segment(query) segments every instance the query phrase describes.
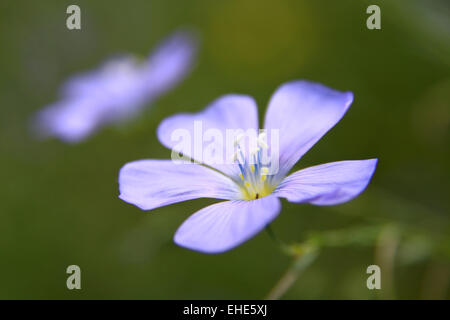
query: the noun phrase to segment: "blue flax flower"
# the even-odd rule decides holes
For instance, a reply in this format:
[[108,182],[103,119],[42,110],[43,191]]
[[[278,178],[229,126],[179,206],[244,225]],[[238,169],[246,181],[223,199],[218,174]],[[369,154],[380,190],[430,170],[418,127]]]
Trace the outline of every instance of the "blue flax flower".
[[161,44],[157,48],[145,61],[141,62],[133,56],[120,56],[106,62],[96,70],[77,75],[67,81],[63,86],[61,100],[45,108],[36,114],[34,125],[41,137],[55,136],[66,142],[75,143],[84,139],[106,124],[117,123],[135,116],[145,106],[176,85],[190,70],[196,46],[194,38],[186,32],[177,32]]
[[[220,163],[214,158],[203,159],[198,146],[187,148],[174,139],[173,133],[180,129],[195,136],[198,124],[202,123],[202,130],[215,129],[222,133],[230,129],[259,129],[256,103],[251,97],[243,95],[226,95],[212,102],[204,111],[194,114],[178,114],[165,119],[157,130],[159,140],[163,145],[196,161],[190,164],[171,160],[141,160],[128,163],[120,170],[119,177],[120,198],[144,210],[148,210],[186,200],[200,198],[214,198],[227,200],[204,208],[190,216],[176,231],[174,241],[180,246],[206,253],[217,253],[226,251],[240,245],[263,229],[279,214],[281,206],[279,198],[284,198],[291,202],[318,205],[334,205],[346,202],[354,198],[366,188],[376,168],[377,159],[332,162],[307,168],[288,174],[296,162],[329,130],[341,119],[353,101],[353,94],[349,92],[340,92],[316,83],[305,81],[292,81],[279,87],[270,100],[265,118],[264,131],[256,137],[256,149],[245,154],[240,146],[241,135],[236,139],[233,159],[235,163]],[[263,163],[261,151],[273,149],[274,140],[277,145],[277,156]],[[278,131],[277,140],[266,139]],[[277,163],[274,171],[270,166]],[[225,152],[227,158],[231,152]]]

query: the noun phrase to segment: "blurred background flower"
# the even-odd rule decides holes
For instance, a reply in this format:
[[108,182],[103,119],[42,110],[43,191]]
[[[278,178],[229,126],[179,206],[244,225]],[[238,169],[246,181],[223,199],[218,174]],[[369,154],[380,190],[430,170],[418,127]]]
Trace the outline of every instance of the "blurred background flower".
[[[317,207],[283,202],[283,217],[274,221],[273,230],[288,242],[325,238],[320,254],[286,293],[285,298],[448,298],[450,247],[450,190],[448,110],[448,34],[445,27],[450,6],[446,0],[414,1],[376,1],[381,8],[382,30],[368,30],[366,9],[372,1],[238,0],[183,0],[118,2],[49,0],[44,2],[0,2],[0,164],[2,168],[0,215],[1,298],[263,298],[291,262],[263,232],[251,241],[222,255],[210,256],[182,249],[173,244],[171,236],[184,219],[215,200],[195,200],[160,208],[156,214],[147,214],[118,199],[117,174],[123,163],[142,158],[169,158],[170,152],[155,139],[156,128],[162,119],[175,113],[197,111],[218,96],[229,93],[245,93],[255,97],[260,107],[265,106],[275,87],[281,83],[298,78],[313,80],[337,89],[354,91],[355,101],[343,120],[308,152],[293,170],[324,162],[375,157],[382,158],[369,188],[353,202],[333,207]],[[143,108],[139,117],[119,127],[109,126],[84,143],[68,146],[55,139],[39,142],[28,134],[29,118],[50,101],[58,101],[58,87],[73,75],[94,67],[115,52],[132,52],[146,57],[148,49],[180,26],[193,26],[203,38],[197,68],[177,88],[152,103],[152,108]],[[366,267],[375,263],[383,263],[381,270],[390,270],[389,295],[366,288]],[[70,264],[80,265],[82,272],[82,291],[67,291],[65,269]],[[69,4],[79,4],[82,13],[81,30],[68,30],[65,25],[66,9]]]
[[179,32],[163,42],[145,61],[139,63],[133,55],[114,58],[104,63],[99,69],[72,77],[62,86],[62,96],[60,101],[45,108],[37,114],[34,125],[37,135],[44,136],[55,136],[66,142],[79,142],[106,124],[122,122],[136,116],[144,105],[148,104],[173,87],[181,80],[191,68],[194,53],[196,49],[194,37],[186,33]]

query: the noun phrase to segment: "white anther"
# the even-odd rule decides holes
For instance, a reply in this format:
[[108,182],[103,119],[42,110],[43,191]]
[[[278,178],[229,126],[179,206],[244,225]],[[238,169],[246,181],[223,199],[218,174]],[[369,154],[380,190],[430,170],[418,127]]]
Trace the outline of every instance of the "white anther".
[[238,134],[235,140],[234,145],[237,146],[241,143],[240,142],[244,136],[244,134]]
[[263,148],[266,149],[268,148],[268,145],[265,140],[266,140],[266,134],[267,133],[263,132],[260,134],[259,135],[257,139],[258,145]]
[[240,148],[238,148],[236,152],[234,154],[232,158],[233,162],[236,162],[237,161],[242,164],[244,161],[242,157],[243,157],[242,152]]

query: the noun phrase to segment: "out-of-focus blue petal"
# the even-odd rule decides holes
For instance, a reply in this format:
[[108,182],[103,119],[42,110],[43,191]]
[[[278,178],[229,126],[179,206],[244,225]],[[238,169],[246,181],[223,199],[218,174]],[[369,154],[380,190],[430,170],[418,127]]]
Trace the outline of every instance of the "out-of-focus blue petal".
[[[253,98],[245,95],[230,94],[221,97],[213,102],[201,112],[193,114],[177,114],[167,118],[162,121],[157,130],[157,134],[160,141],[163,145],[198,161],[209,165],[233,177],[240,175],[236,163],[225,163],[232,158],[234,152],[234,148],[226,148],[229,142],[226,138],[226,130],[240,129],[245,130],[249,129],[258,130],[258,119],[257,106]],[[181,131],[188,133],[190,138],[190,148],[185,148],[186,145],[177,140],[176,133]],[[206,138],[205,133],[210,129],[219,131],[224,139],[215,141]],[[215,150],[221,150],[219,158],[208,157],[205,151],[213,142]]]
[[96,129],[99,109],[95,107],[90,99],[79,99],[75,100],[63,101],[49,106],[38,113],[35,118],[36,132],[42,137],[53,136],[57,136],[63,141],[70,143],[77,142],[83,139]]
[[306,202],[317,205],[334,205],[346,202],[354,198],[364,190],[370,181],[376,167],[377,159],[370,159],[368,160],[341,161],[323,164],[304,169],[293,173],[284,179],[276,189],[273,194],[276,196],[285,198],[291,202],[301,203]]
[[227,177],[213,170],[197,164],[177,164],[170,160],[140,160],[129,163],[122,167],[119,173],[119,186],[120,194],[119,198],[136,206],[144,210],[148,210],[182,201],[199,198],[213,198],[230,200],[238,199],[240,194],[237,185]]
[[205,253],[220,253],[231,249],[241,244],[255,235],[270,223],[273,219],[277,217],[281,207],[279,199],[273,196],[267,196],[257,200],[247,201],[230,201],[218,203],[204,208],[189,217],[178,229],[174,237],[174,241],[180,246]]
[[191,68],[193,57],[196,50],[196,40],[186,32],[178,32],[162,43],[150,57],[145,62],[140,63],[132,56],[122,56],[106,62],[99,69],[74,76],[63,85],[61,101],[47,107],[37,114],[34,124],[41,136],[55,136],[67,142],[77,142],[84,139],[106,124],[124,121],[136,115],[145,106],[180,82]]
[[150,94],[161,94],[172,88],[176,84],[186,76],[193,66],[194,57],[197,51],[197,39],[193,34],[183,31],[179,31],[159,46],[157,50],[148,57],[145,69],[145,79],[146,87]]
[[137,84],[141,83],[143,78],[143,67],[133,55],[122,55],[109,60],[102,64],[98,69],[76,75],[69,79],[63,86],[61,91],[63,96],[76,98],[77,97],[100,97],[112,95],[116,98],[127,93],[132,89],[135,89]]
[[353,100],[353,94],[350,92],[340,92],[329,88],[321,84],[305,81],[293,81],[280,86],[271,98],[265,118],[265,128],[270,136],[272,129],[279,130],[279,159],[280,167],[279,176],[285,175],[300,158],[304,154],[330,129],[341,119],[349,107]]

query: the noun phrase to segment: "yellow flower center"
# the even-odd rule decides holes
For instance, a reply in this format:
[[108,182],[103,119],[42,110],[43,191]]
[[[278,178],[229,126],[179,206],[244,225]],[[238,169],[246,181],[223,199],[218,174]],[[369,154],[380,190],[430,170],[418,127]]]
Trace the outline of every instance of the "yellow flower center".
[[251,151],[249,157],[245,157],[240,146],[240,142],[243,136],[238,136],[235,143],[237,150],[234,157],[235,162],[239,165],[240,172],[239,176],[241,180],[238,182],[241,192],[242,200],[248,200],[246,201],[255,200],[264,197],[272,193],[276,186],[271,183],[269,172],[269,168],[265,166],[261,163],[261,151],[268,148],[268,146],[264,139],[265,139],[265,134],[263,131],[257,138],[257,147]]

